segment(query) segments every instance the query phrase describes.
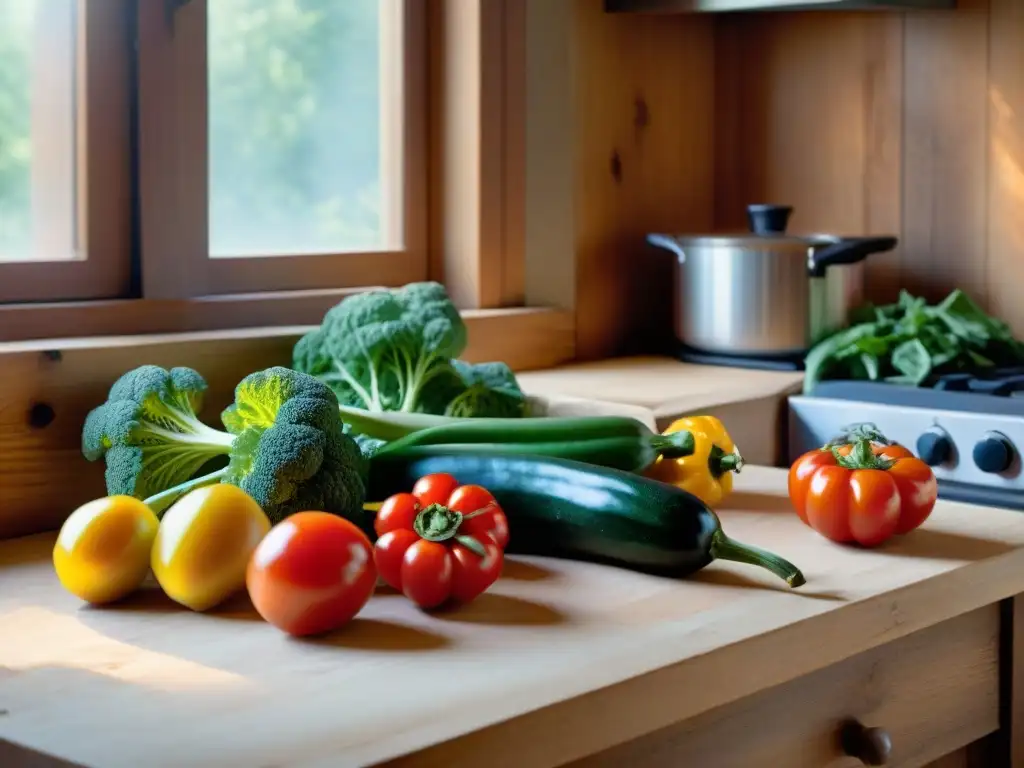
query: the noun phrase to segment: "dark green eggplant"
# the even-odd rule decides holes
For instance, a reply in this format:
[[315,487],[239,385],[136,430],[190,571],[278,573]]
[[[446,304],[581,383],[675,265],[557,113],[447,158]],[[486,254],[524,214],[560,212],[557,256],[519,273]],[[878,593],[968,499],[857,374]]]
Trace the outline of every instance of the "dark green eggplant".
[[461,484],[478,484],[492,492],[509,520],[510,540],[506,552],[597,562],[658,575],[686,577],[719,558],[764,567],[796,588],[806,582],[799,569],[777,555],[731,540],[723,531],[718,516],[697,497],[677,487],[617,469],[598,467],[567,459],[526,455],[479,452],[474,454],[440,453],[422,457],[380,454],[371,460],[368,498],[378,502],[398,492],[408,492],[422,475],[449,473]]

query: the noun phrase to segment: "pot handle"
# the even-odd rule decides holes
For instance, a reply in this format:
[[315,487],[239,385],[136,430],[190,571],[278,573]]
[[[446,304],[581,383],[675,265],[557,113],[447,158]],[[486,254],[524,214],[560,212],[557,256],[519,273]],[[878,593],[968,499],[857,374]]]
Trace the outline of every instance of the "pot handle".
[[677,238],[667,235],[654,233],[647,235],[646,239],[649,244],[666,249],[676,254],[680,261],[685,261],[685,254]]
[[889,236],[875,237],[844,238],[831,245],[818,251],[812,251],[808,261],[808,272],[810,277],[820,277],[824,275],[826,268],[830,266],[851,264],[861,261],[871,254],[893,250],[898,242],[896,237]]

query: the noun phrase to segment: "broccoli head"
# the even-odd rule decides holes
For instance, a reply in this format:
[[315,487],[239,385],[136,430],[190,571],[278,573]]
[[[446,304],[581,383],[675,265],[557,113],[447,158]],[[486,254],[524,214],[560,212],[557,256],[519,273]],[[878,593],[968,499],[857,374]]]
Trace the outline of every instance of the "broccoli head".
[[228,454],[232,444],[232,436],[206,426],[197,416],[207,387],[205,379],[189,368],[174,368],[169,371],[154,365],[144,365],[121,376],[111,387],[107,402],[91,411],[85,421],[82,437],[82,452],[90,462],[105,458],[106,464],[105,478],[108,493],[146,498],[191,479],[210,460]]
[[348,297],[327,312],[320,328],[309,333],[298,342],[293,353],[293,368],[315,376],[329,385],[342,403],[375,411],[390,410],[417,411],[423,390],[435,379],[450,375],[450,359],[461,354],[466,345],[466,329],[459,313],[439,282],[411,283],[401,288],[374,290]]
[[[366,465],[355,442],[344,434],[336,397],[329,387],[312,377],[280,366],[251,374],[236,387],[235,402],[221,414],[228,433],[206,426],[197,416],[207,384],[197,372],[184,368],[165,370],[156,366],[142,366],[122,376],[111,388],[108,401],[88,414],[83,431],[83,454],[91,461],[105,458],[108,494],[128,494],[144,500],[159,513],[190,488],[223,481],[238,485],[255,499],[274,523],[300,509],[328,511],[358,520],[363,513]],[[205,475],[198,474],[217,458],[225,465]]]
[[322,380],[334,391],[340,403],[371,411],[396,411],[473,416],[521,416],[525,400],[510,369],[500,362],[474,366],[455,359],[466,349],[466,327],[442,285],[435,282],[418,282],[396,289],[379,289],[348,297],[326,313],[322,324],[298,340],[293,351],[293,368]]
[[352,518],[361,515],[365,494],[366,463],[354,441],[344,433],[336,396],[330,388],[311,376],[283,367],[274,367],[249,375],[236,387],[234,403],[223,412],[222,420],[229,431],[235,435],[235,442],[224,479],[242,488],[262,506],[274,522],[296,511],[320,509]]

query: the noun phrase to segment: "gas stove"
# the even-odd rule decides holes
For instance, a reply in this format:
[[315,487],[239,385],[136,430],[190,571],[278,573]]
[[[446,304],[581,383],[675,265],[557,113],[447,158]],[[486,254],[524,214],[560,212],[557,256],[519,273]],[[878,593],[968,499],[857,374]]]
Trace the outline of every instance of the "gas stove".
[[980,373],[958,373],[936,376],[920,387],[880,382],[843,380],[819,382],[810,394],[789,397],[788,450],[791,462],[803,452],[824,445],[852,424],[871,423],[891,440],[909,448],[932,467],[938,481],[940,498],[1024,510],[1024,464],[1020,455],[1024,450],[1024,367]]

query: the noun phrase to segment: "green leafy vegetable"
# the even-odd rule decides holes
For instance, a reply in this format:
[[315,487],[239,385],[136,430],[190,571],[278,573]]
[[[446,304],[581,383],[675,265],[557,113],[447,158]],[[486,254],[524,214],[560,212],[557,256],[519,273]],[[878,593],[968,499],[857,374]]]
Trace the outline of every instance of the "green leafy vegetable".
[[366,464],[355,442],[345,434],[336,398],[331,389],[313,377],[280,366],[248,375],[235,389],[235,402],[221,414],[228,433],[213,429],[197,418],[207,384],[197,372],[186,368],[165,369],[146,364],[127,373],[112,386],[106,402],[88,414],[83,430],[82,451],[89,461],[105,459],[107,493],[131,495],[144,500],[159,513],[189,489],[218,482],[228,482],[239,486],[256,500],[274,523],[302,509],[324,510],[355,519],[361,516],[365,493]]
[[886,306],[865,305],[853,313],[853,325],[822,340],[811,349],[806,358],[805,392],[811,391],[817,382],[829,378],[870,379],[919,386],[934,375],[959,370],[1024,364],[1024,343],[1016,339],[1006,324],[986,314],[962,291],[956,290],[938,305],[928,305],[924,299],[902,291],[897,302]]
[[394,411],[469,416],[523,416],[526,402],[511,370],[503,362],[474,365],[457,360],[467,346],[466,328],[456,307],[452,304],[443,286],[435,282],[418,282],[396,289],[379,289],[348,297],[327,312],[320,326],[299,339],[293,351],[293,367],[326,383],[335,393],[340,404],[374,412]]

